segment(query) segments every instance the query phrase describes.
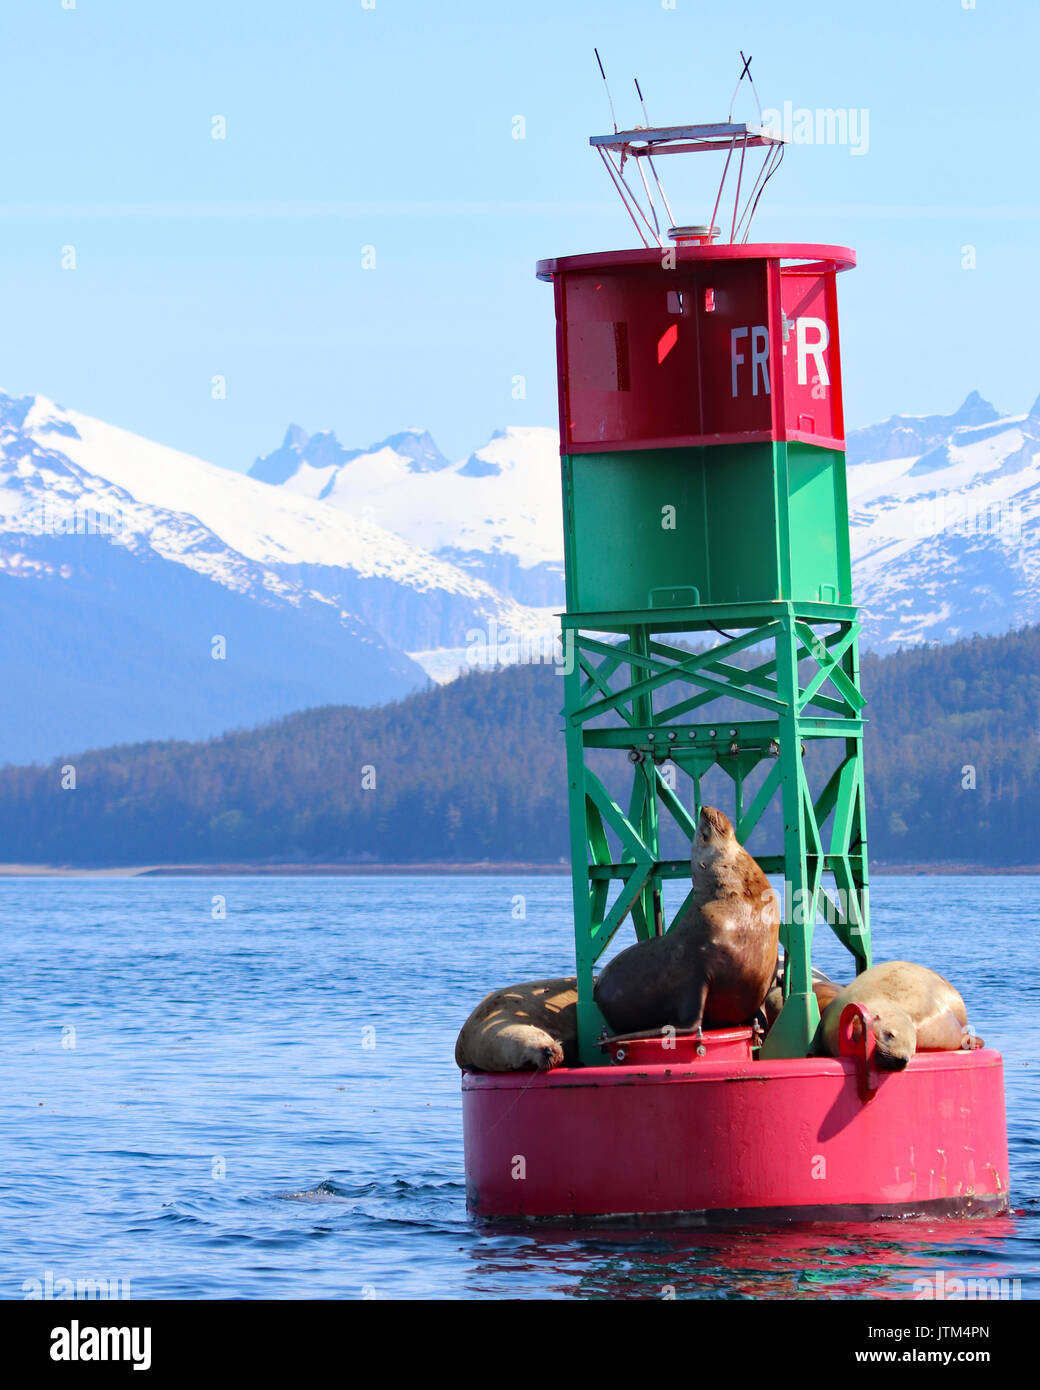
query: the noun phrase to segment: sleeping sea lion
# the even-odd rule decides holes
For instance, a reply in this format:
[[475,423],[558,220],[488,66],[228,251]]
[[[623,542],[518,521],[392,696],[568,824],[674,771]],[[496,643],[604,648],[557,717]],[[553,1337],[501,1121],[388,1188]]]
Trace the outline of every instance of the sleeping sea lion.
[[878,1066],[896,1071],[905,1067],[916,1051],[971,1049],[985,1045],[968,1029],[966,1009],[961,995],[944,977],[925,967],[904,961],[892,961],[873,966],[840,990],[825,1010],[810,1049],[810,1055],[839,1056],[838,1029],[842,1011],[848,1003],[860,1003],[871,1012]]
[[739,843],[727,815],[707,805],[701,811],[692,851],[694,898],[685,915],[668,934],[639,942],[622,952],[605,967],[596,984],[594,999],[616,1033],[628,1034],[669,1025],[691,1029],[750,1023],[762,1005],[776,970],[778,954],[779,905],[763,871]]
[[487,995],[473,1011],[462,1028],[456,1044],[455,1059],[461,1069],[499,1072],[528,1069],[546,1070],[557,1065],[577,1065],[577,982],[575,977],[531,981],[497,990]]

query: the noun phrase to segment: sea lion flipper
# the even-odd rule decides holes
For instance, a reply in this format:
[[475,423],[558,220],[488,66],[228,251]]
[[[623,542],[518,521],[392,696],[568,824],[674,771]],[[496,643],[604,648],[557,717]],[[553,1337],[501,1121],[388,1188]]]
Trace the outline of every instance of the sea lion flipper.
[[931,1051],[960,1049],[963,1045],[963,1038],[966,1031],[966,1025],[951,1008],[941,1007],[932,1016],[923,1019],[917,1023],[917,1045],[919,1050]]
[[691,978],[680,1002],[676,1023],[676,1027],[696,1029],[703,1027],[704,1017],[709,991],[709,981],[703,973],[699,972]]

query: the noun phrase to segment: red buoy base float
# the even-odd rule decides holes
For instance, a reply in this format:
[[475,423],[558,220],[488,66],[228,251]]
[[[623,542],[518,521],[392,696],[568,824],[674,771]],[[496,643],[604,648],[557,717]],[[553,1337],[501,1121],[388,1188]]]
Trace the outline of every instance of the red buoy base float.
[[468,1206],[480,1218],[612,1220],[637,1224],[705,1224],[718,1221],[874,1220],[885,1216],[991,1214],[1007,1210],[1009,1181],[1002,1059],[994,1050],[918,1053],[901,1072],[877,1071],[871,1056],[752,1061],[750,1029],[705,1032],[702,1038],[645,1039],[620,1045],[624,1055],[612,1064],[532,1073],[464,1073],[462,1087]]

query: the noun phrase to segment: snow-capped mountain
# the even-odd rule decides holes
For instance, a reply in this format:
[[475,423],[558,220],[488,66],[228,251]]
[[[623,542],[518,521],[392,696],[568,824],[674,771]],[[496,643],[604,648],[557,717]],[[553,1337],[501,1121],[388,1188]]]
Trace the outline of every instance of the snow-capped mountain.
[[[923,641],[945,641],[976,632],[999,632],[1040,617],[1040,400],[1027,415],[1003,417],[974,391],[952,415],[900,416],[850,433],[847,452],[855,594],[863,612],[866,645],[880,650]],[[345,450],[330,433],[309,437],[293,425],[281,449],[254,464],[252,475],[370,519],[484,578],[514,598],[528,603],[561,604],[563,596],[558,436],[551,429],[505,429],[463,461],[449,466],[428,434],[412,430],[365,449]]]
[[309,437],[299,426],[291,425],[280,449],[255,461],[249,476],[371,520],[506,592],[519,603],[560,606],[563,599],[563,545],[557,433],[547,428],[511,428],[497,431],[488,443],[455,465],[449,464],[426,431],[408,429],[366,449],[344,449],[330,431]]
[[948,641],[975,633],[997,633],[1040,619],[1040,398],[1027,414],[1002,417],[974,392],[952,416],[898,417],[856,433],[849,438],[849,497],[854,577],[857,599],[864,611],[867,645],[882,649],[928,641]]
[[[408,428],[373,446],[345,449],[330,431],[310,436],[294,425],[278,450],[255,462],[250,476],[211,465],[45,400],[0,395],[0,628],[5,662],[0,708],[0,760],[22,761],[101,744],[171,736],[198,738],[318,703],[371,703],[401,696],[432,677],[446,680],[475,660],[551,659],[545,641],[563,597],[558,443],[554,430],[506,428],[464,459],[451,464],[426,431]],[[899,416],[851,434],[847,447],[856,597],[864,612],[866,644],[877,649],[1006,629],[1040,619],[1040,400],[1025,415],[1003,416],[974,392],[953,415]]]
[[332,431],[324,431],[309,437],[298,425],[289,426],[281,448],[255,462],[249,474],[258,480],[278,485],[284,483],[293,491],[312,498],[323,498],[334,476],[343,465],[378,449],[388,449],[405,460],[408,470],[413,473],[436,471],[449,467],[449,462],[440,452],[429,433],[417,428],[406,429],[368,450],[362,449],[345,450]]
[[483,580],[369,519],[182,454],[40,398],[0,395],[0,586],[5,676],[0,702],[0,760],[18,761],[98,744],[173,735],[196,738],[319,703],[372,703],[400,696],[426,683],[426,671],[407,653],[431,653],[430,667],[473,642],[473,633],[539,630],[545,617],[500,594]]

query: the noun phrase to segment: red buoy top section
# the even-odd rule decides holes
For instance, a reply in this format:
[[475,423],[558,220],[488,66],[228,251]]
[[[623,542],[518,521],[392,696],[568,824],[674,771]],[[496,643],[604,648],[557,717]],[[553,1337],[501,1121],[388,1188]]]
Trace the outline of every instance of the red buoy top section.
[[855,253],[847,248],[812,244],[704,244],[587,254],[539,261],[536,274],[555,285],[562,453],[794,439],[843,450],[844,437],[835,275],[855,264]]

